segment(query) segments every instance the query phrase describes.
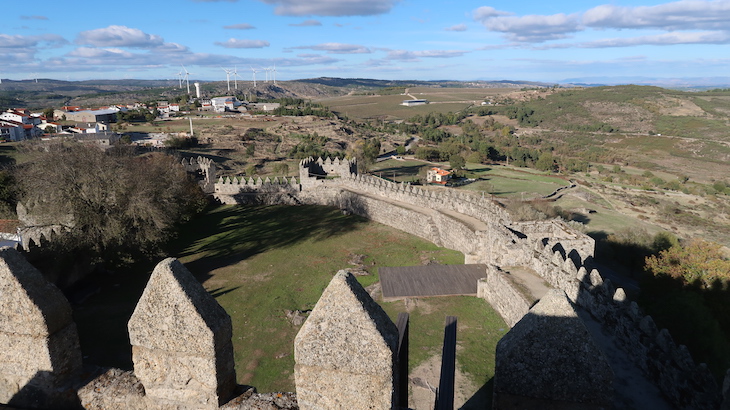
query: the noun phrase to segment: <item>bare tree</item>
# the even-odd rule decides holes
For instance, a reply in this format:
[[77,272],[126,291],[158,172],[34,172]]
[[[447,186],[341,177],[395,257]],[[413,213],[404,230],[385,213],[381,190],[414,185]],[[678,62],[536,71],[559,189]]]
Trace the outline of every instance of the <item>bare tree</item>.
[[49,245],[55,251],[82,255],[92,263],[118,261],[153,251],[173,233],[176,225],[197,209],[201,209],[205,202],[200,189],[173,157],[159,152],[137,157],[131,149],[116,149],[104,151],[96,147],[78,144],[64,145],[49,146],[48,151],[38,154],[35,160],[19,168],[17,178],[21,191],[21,200],[29,211],[25,225],[52,226],[61,232]]

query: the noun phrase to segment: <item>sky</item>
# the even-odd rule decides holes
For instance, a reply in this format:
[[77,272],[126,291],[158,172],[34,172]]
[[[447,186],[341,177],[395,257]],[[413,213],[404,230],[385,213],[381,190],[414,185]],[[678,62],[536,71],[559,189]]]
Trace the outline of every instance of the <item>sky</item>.
[[190,72],[190,79],[218,81],[227,79],[224,69],[235,70],[241,79],[251,81],[255,69],[257,80],[265,80],[266,68],[275,68],[277,81],[321,77],[364,78],[395,80],[515,80],[557,83],[572,79],[647,77],[658,78],[697,78],[730,77],[730,0],[634,1],[593,1],[559,0],[546,1],[398,0],[183,0],[168,2],[130,0],[119,2],[37,0],[22,7],[4,7],[0,28],[0,78],[16,80],[46,78],[65,80],[111,79],[177,79],[180,72]]

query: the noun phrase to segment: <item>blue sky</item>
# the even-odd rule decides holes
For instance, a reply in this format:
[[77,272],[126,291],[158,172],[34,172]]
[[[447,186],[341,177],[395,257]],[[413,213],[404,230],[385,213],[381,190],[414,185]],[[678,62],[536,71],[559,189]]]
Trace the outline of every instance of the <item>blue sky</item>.
[[174,2],[130,1],[110,3],[83,0],[67,3],[48,0],[37,0],[23,7],[4,8],[0,32],[0,78],[19,80],[33,77],[77,80],[134,78],[141,79],[175,79],[183,64],[193,79],[225,80],[223,68],[236,69],[241,77],[250,81],[252,68],[276,67],[277,79],[286,80],[324,76],[386,79],[521,80],[555,82],[573,78],[608,77],[705,78],[730,76],[730,0],[636,1],[539,1],[293,0],[179,0]]

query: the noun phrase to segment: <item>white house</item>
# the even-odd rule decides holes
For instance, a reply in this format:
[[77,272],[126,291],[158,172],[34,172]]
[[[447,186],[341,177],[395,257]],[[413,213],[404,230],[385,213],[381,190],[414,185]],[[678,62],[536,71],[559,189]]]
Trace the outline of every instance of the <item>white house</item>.
[[223,97],[216,97],[211,99],[211,103],[214,111],[219,112],[234,111],[243,104],[234,96],[225,96]]
[[432,183],[444,185],[451,179],[451,172],[442,169],[440,168],[434,167],[427,171],[427,182]]

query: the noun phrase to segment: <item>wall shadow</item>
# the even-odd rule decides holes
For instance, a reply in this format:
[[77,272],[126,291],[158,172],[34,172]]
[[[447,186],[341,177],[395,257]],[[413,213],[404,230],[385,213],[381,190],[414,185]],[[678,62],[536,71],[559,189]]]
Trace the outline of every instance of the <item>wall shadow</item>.
[[351,215],[344,215],[338,208],[323,206],[299,206],[276,205],[272,206],[230,206],[215,208],[185,225],[180,236],[167,247],[167,254],[183,257],[194,255],[202,255],[195,260],[184,265],[203,283],[210,278],[209,271],[238,263],[251,257],[271,249],[288,247],[304,240],[322,240],[353,230],[366,221],[363,217]]
[[[182,226],[178,237],[165,246],[165,254],[179,258],[199,253],[203,256],[185,265],[202,283],[209,279],[211,270],[237,263],[269,249],[280,248],[293,245],[302,240],[323,239],[355,229],[367,220],[356,215],[346,216],[337,208],[321,206],[228,206],[211,208]],[[127,324],[154,268],[162,257],[157,257],[152,260],[136,263],[120,271],[95,276],[94,288],[99,291],[73,304],[74,321],[77,325],[84,363],[127,370],[132,370],[131,349],[127,328]],[[208,292],[215,297],[234,291],[235,287],[216,287]]]
[[464,403],[460,410],[475,410],[492,409],[492,399],[494,382],[494,378],[492,377],[473,395]]

